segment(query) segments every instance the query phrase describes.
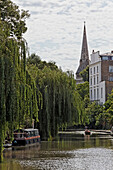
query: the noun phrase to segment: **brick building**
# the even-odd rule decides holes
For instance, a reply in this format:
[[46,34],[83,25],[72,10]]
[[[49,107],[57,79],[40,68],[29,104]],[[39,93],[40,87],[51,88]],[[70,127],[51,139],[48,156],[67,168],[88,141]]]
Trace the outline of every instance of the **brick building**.
[[111,91],[113,88],[113,51],[110,53],[100,54],[98,50],[98,52],[94,52],[94,50],[91,55],[91,61],[89,65],[89,81],[90,99],[92,101],[98,101],[98,103],[103,104],[104,104],[107,99],[108,94],[112,92]]

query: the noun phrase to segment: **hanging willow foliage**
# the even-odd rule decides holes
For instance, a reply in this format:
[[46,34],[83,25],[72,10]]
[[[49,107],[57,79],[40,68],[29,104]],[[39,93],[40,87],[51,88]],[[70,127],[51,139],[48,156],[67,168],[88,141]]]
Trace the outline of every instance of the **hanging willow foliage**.
[[41,92],[42,96],[42,106],[41,108],[39,104],[39,125],[41,137],[43,139],[47,139],[56,136],[59,128],[64,128],[68,126],[76,124],[80,124],[82,123],[83,111],[83,104],[80,100],[81,98],[79,94],[76,90],[76,83],[74,79],[73,74],[72,72],[66,72],[68,73],[63,72],[52,64],[52,68],[50,64],[45,62],[45,63],[40,60],[37,59],[40,57],[35,55],[35,54],[30,56],[27,61],[29,70],[30,72],[33,76],[36,82],[37,88],[37,90]]
[[[52,70],[46,67],[42,70],[43,74],[43,77],[38,77],[40,82],[44,81],[44,83],[41,83],[40,88],[41,92],[45,94],[44,95],[43,100],[45,101],[44,104],[43,109],[39,111],[40,119],[39,118],[40,124],[40,130],[43,138],[44,137],[43,134],[44,128],[42,128],[41,124],[45,123],[45,129],[47,128],[49,131],[49,135],[47,131],[46,137],[50,136],[55,137],[57,134],[59,126],[60,127],[64,127],[69,126],[74,124],[72,123],[79,123],[79,125],[82,121],[83,108],[82,103],[80,106],[80,95],[75,91],[76,85],[75,81],[71,74],[67,75],[68,74],[61,72],[63,71],[56,70]],[[46,119],[42,118],[42,114],[43,112],[44,114],[43,116],[47,118]],[[44,91],[43,89],[45,89],[45,93]],[[44,134],[45,136],[45,131]],[[46,80],[45,78],[46,76]]]
[[30,126],[32,123],[32,118],[38,121],[38,115],[37,94],[36,83],[29,73],[29,72],[26,67],[26,56],[27,48],[25,40],[22,37],[22,33],[23,33],[27,30],[26,28],[25,19],[29,16],[27,12],[23,10],[22,10],[21,14],[17,6],[14,4],[9,0],[5,1],[1,0],[0,5],[0,155],[2,155],[3,142],[5,141],[5,137],[7,136],[7,132],[11,139],[13,136],[13,131],[15,128],[22,127],[26,126],[27,122],[26,121],[26,116],[30,121]]
[[[36,87],[35,83],[28,73],[25,69],[24,64],[25,58],[23,61],[22,57],[19,63],[21,64],[18,64],[18,56],[20,55],[19,48],[17,49],[18,44],[15,43],[15,40],[11,39],[7,44],[6,48],[11,52],[7,53],[9,52],[4,53],[4,51],[0,52],[3,54],[0,57],[0,73],[1,77],[0,82],[0,95],[1,107],[0,112],[1,110],[1,115],[0,119],[4,127],[1,127],[1,129],[2,134],[5,130],[5,126],[6,122],[9,122],[9,129],[11,135],[12,133],[14,128],[24,125],[26,115],[27,116],[31,117],[29,118],[35,118],[37,122],[38,120],[38,110],[36,92]],[[4,132],[4,136],[5,138],[5,134]],[[2,137],[0,138],[4,140]],[[3,141],[1,141],[2,145]]]

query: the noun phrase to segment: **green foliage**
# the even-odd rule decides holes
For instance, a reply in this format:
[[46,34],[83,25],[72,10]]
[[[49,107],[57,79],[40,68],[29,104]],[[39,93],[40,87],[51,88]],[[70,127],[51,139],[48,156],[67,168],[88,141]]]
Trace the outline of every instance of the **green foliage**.
[[82,85],[77,85],[77,88],[79,93],[82,97],[85,108],[85,116],[84,123],[90,127],[90,128],[105,129],[110,129],[113,125],[113,89],[111,93],[112,94],[109,94],[108,98],[104,105],[105,106],[101,106],[95,102],[90,103],[89,98],[87,95],[82,95],[84,94],[88,94],[84,92],[85,87],[84,84],[80,84]]
[[101,115],[103,112],[103,106],[98,105],[96,102],[93,102],[92,104],[91,102],[85,110],[86,120],[87,125],[91,128],[95,128],[94,129],[99,127],[99,126],[98,122],[101,117],[98,115]]
[[41,58],[37,55],[34,53],[32,54],[30,54],[32,55],[28,57],[27,60],[28,63],[31,64],[38,66],[38,65],[41,61]]
[[41,94],[41,99],[40,101],[39,94],[37,95],[39,111],[39,125],[40,129],[41,137],[46,139],[51,137],[55,137],[57,134],[59,127],[66,127],[75,124],[83,122],[83,102],[81,102],[81,98],[79,94],[75,89],[76,89],[76,82],[74,78],[73,72],[69,72],[69,70],[67,73],[63,72],[59,69],[57,67],[54,62],[49,62],[49,63],[39,60],[39,57],[33,54],[34,55],[29,56],[28,60],[27,61],[27,66],[29,69],[30,74],[34,77],[37,87],[37,91],[42,93]]
[[109,94],[108,98],[104,105],[105,106],[100,106],[96,104],[94,105],[95,104],[91,104],[88,106],[88,110],[86,108],[86,114],[88,115],[87,112],[89,109],[90,114],[92,109],[93,109],[93,116],[91,113],[91,117],[88,116],[88,117],[90,121],[92,117],[93,119],[92,124],[96,127],[94,128],[106,129],[110,129],[112,127],[113,123],[113,92],[112,90],[111,94]]
[[85,82],[81,84],[77,84],[76,88],[78,92],[82,98],[84,101],[84,99],[87,95],[89,98],[89,84],[86,80]]
[[108,111],[112,110],[113,106],[113,91],[112,89],[111,94],[109,94],[107,100],[104,105],[105,107],[105,111],[106,111],[110,112]]
[[113,91],[112,89],[111,94],[109,94],[108,98],[104,105],[104,112],[103,110],[104,114],[104,128],[107,128],[108,129],[112,127],[113,125]]
[[23,10],[20,12],[17,5],[13,4],[10,0],[1,0],[0,3],[0,126],[0,155],[2,155],[3,143],[5,139],[6,135],[6,133],[9,133],[11,139],[12,137],[13,131],[15,128],[25,126],[26,117],[30,118],[32,124],[32,118],[34,118],[37,122],[38,120],[38,114],[37,95],[36,97],[37,92],[36,85],[34,80],[31,76],[27,70],[26,65],[26,53],[27,49],[25,40],[23,40],[22,35],[26,30],[26,28],[25,19],[29,16],[27,12]]
[[88,81],[89,83],[89,66],[87,66],[84,70],[80,72],[81,77],[82,75],[83,81]]
[[20,39],[22,38],[22,34],[26,32],[27,28],[26,26],[25,19],[29,17],[28,11],[21,10],[21,13],[18,6],[14,4],[11,0],[1,0],[0,3],[0,20],[1,20],[4,27],[5,32],[8,37],[10,36],[15,37],[19,40]]
[[37,55],[34,53],[32,54],[30,54],[32,55],[27,58],[27,63],[35,65],[39,68],[37,69],[41,69],[42,70],[45,66],[50,68],[51,70],[58,69],[58,68],[55,63],[56,62],[51,61],[47,63],[46,61],[41,61],[41,58]]

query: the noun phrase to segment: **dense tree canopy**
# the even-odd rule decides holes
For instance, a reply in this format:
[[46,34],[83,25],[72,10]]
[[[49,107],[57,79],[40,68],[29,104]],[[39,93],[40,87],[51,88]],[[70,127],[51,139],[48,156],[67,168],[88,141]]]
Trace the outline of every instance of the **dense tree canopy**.
[[99,105],[99,104],[95,102],[89,103],[87,107],[85,109],[86,120],[86,124],[90,126],[89,127],[93,128],[102,129],[111,129],[111,128],[113,124],[113,92],[112,90],[111,94],[109,94],[108,98],[104,105]]
[[89,98],[89,84],[86,80],[85,82],[81,84],[77,84],[77,87],[76,88],[83,100],[84,100],[84,99],[87,95]]
[[26,68],[26,50],[27,48],[26,43],[22,36],[23,33],[27,30],[26,28],[25,19],[30,15],[25,11],[20,12],[17,6],[9,0],[1,0],[0,3],[0,153],[2,150],[2,148],[4,140],[6,136],[6,133],[9,133],[10,137],[12,137],[13,129],[16,128],[23,126],[25,121],[26,117],[30,117],[30,118],[32,122],[32,118],[35,118],[38,122],[38,110],[36,94],[36,86],[35,82],[30,75]]
[[39,60],[39,57],[33,54],[27,60],[27,66],[30,72],[34,78],[36,82],[37,88],[37,92],[41,92],[42,98],[42,106],[40,103],[38,98],[39,108],[39,125],[42,138],[47,138],[51,136],[53,137],[56,136],[59,127],[64,127],[78,123],[81,123],[83,118],[83,104],[81,100],[81,98],[79,94],[76,90],[76,83],[74,79],[73,73],[68,71],[67,73],[63,72],[56,66],[54,62],[49,62],[49,63]]
[[0,19],[4,28],[3,28],[7,37],[11,37],[10,36],[14,38],[20,39],[22,38],[22,34],[26,32],[27,29],[25,21],[29,16],[29,15],[28,11],[22,10],[20,11],[18,6],[11,1],[9,0],[0,0]]

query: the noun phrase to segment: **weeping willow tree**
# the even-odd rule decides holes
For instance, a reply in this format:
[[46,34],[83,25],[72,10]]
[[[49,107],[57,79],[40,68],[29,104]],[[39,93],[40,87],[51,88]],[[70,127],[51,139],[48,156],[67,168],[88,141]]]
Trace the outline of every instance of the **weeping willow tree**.
[[[36,82],[37,87],[37,91],[40,91],[42,96],[41,104],[39,104],[39,123],[41,138],[45,139],[56,136],[59,128],[64,128],[72,125],[79,124],[83,123],[84,111],[84,105],[79,94],[76,89],[76,83],[72,72],[68,72],[66,73],[56,67],[55,63],[52,62],[52,64],[48,63],[45,62],[45,66],[43,65],[44,63],[43,61],[36,60],[36,56],[35,55],[33,60],[33,56],[32,56],[27,59],[28,64],[28,67],[30,72],[33,76]],[[38,100],[38,95],[37,98]]]
[[23,33],[25,33],[27,29],[25,22],[26,18],[30,17],[29,16],[28,12],[24,10],[20,11],[18,6],[15,5],[12,1],[8,0],[0,0],[0,154],[2,159],[2,155],[3,143],[7,134],[7,132],[10,136],[10,138],[12,138],[12,134],[14,129],[25,125],[26,118],[29,118],[31,124],[33,117],[37,122],[38,120],[38,108],[37,104],[36,85],[34,80],[29,73],[29,72],[26,67],[26,60],[27,46],[26,42],[23,38]]

